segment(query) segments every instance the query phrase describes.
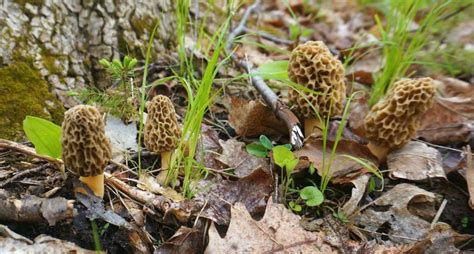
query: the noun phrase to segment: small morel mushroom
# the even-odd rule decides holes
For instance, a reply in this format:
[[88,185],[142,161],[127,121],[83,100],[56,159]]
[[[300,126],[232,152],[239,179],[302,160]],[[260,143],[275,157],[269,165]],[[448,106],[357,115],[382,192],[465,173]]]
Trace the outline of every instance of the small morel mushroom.
[[161,183],[165,183],[168,168],[172,153],[176,149],[181,134],[179,126],[177,121],[174,107],[171,101],[168,97],[161,95],[156,95],[151,101],[147,103],[148,116],[144,131],[144,143],[147,149],[151,152],[161,154],[161,170],[157,180]]
[[419,79],[404,79],[397,81],[381,100],[376,103],[365,118],[365,129],[367,138],[369,142],[368,146],[372,153],[378,157],[380,161],[384,161],[388,152],[393,149],[399,148],[409,142],[411,138],[415,135],[420,123],[420,116],[432,105],[432,99],[435,94],[435,88],[431,78],[421,78]]
[[[80,176],[80,180],[88,186],[94,193],[97,197],[103,197],[104,193],[104,169],[112,157],[111,146],[108,139],[105,135],[104,124],[102,116],[95,107],[86,105],[78,105],[66,111],[62,127],[62,135],[61,139],[62,145],[62,157],[66,168],[76,173]],[[75,191],[86,193],[82,188]]]
[[322,119],[341,114],[343,110],[343,103],[345,96],[344,69],[342,63],[336,58],[331,53],[325,44],[320,41],[309,41],[304,44],[297,46],[292,52],[289,62],[288,71],[289,77],[292,81],[317,92],[318,94],[303,92],[307,100],[296,91],[291,88],[289,92],[289,100],[296,106],[296,110],[304,119],[305,136],[309,136],[311,133],[320,132],[322,126],[311,105],[315,108]]

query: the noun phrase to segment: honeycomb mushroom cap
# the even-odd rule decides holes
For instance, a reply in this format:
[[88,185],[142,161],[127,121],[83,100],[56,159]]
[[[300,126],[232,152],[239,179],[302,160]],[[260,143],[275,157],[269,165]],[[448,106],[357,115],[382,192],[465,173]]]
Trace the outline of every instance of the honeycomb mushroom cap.
[[432,99],[435,94],[435,89],[432,78],[422,78],[418,79],[404,79],[397,81],[381,100],[376,103],[365,118],[365,129],[367,138],[375,144],[389,148],[398,148],[406,144],[415,135],[420,123],[420,116],[432,105]]
[[177,121],[174,107],[171,101],[167,96],[159,95],[154,97],[151,101],[147,103],[148,116],[144,131],[144,144],[150,152],[161,153],[171,151],[177,147],[180,134],[180,129]]
[[[294,82],[320,93],[320,94],[303,93],[321,116],[327,117],[341,114],[343,110],[343,103],[345,96],[344,69],[342,63],[336,58],[331,53],[325,44],[320,41],[310,41],[298,46],[293,51],[290,57],[288,71],[290,79]],[[289,99],[296,107],[296,112],[305,118],[311,118],[315,116],[314,111],[308,102],[296,91],[290,88],[289,95]]]
[[66,168],[84,177],[95,176],[103,173],[104,169],[112,156],[111,147],[109,140],[105,135],[104,124],[102,116],[95,107],[86,105],[78,105],[66,111],[62,127],[62,135],[61,139],[62,145],[62,157]]

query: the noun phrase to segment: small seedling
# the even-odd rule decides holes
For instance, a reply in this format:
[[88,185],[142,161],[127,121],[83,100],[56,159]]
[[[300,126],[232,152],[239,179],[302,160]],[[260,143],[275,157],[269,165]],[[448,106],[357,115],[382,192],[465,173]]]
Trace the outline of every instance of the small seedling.
[[345,224],[346,224],[350,221],[349,220],[344,212],[340,211],[336,211],[338,212],[333,212],[333,217]]
[[301,205],[298,204],[294,201],[290,201],[289,204],[290,209],[295,212],[299,212],[303,210],[302,209]]
[[463,228],[467,228],[469,225],[470,220],[469,217],[466,216],[462,218],[461,221],[461,225]]
[[[270,151],[273,149],[273,145],[271,140],[267,137],[265,135],[261,135],[259,139],[259,142],[255,142],[247,145],[246,147],[246,151],[250,154],[251,154],[257,157],[264,158],[268,157]],[[290,151],[292,147],[290,144],[286,144],[282,146],[286,146]]]
[[311,207],[318,206],[324,201],[324,197],[321,191],[315,186],[307,186],[300,191],[300,196],[305,202],[307,206]]

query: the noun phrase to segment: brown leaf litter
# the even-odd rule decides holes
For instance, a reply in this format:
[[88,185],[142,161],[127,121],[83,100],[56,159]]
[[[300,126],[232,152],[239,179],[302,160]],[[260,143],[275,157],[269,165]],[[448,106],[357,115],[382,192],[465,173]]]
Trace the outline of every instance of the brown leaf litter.
[[[329,171],[332,177],[331,180],[332,183],[340,184],[349,183],[358,176],[368,172],[366,168],[354,160],[345,156],[348,155],[362,159],[367,161],[373,165],[378,166],[377,160],[371,153],[366,146],[351,140],[341,139],[337,146],[336,152],[332,161]],[[300,163],[298,164],[297,169],[301,169],[308,168],[310,163],[313,163],[319,175],[323,175],[325,168],[327,169],[331,152],[334,142],[327,140],[325,152],[322,138],[311,136],[306,139],[303,148],[294,153],[297,158],[300,158]]]

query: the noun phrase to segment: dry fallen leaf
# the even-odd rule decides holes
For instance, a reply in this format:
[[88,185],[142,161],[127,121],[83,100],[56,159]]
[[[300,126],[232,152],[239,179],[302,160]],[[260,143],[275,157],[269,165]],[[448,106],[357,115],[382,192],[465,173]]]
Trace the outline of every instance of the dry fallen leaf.
[[290,212],[287,208],[280,204],[275,204],[270,199],[267,205],[264,217],[259,221],[254,221],[242,203],[236,203],[231,209],[232,219],[225,237],[221,238],[216,228],[213,224],[209,230],[209,243],[204,253],[272,253],[282,251],[285,253],[337,253],[334,249],[324,241],[325,234],[321,232],[313,232],[305,231],[299,224],[300,217]]
[[417,181],[424,181],[435,178],[446,178],[445,172],[443,168],[441,155],[439,151],[421,142],[416,141],[412,141],[399,149],[395,150],[388,154],[387,159],[387,167],[390,172],[389,175],[391,179],[403,179]]
[[459,253],[459,249],[455,246],[473,238],[473,236],[469,235],[461,235],[453,230],[448,224],[439,223],[429,232],[425,239],[421,240],[416,243],[409,249],[409,253]]
[[239,136],[246,137],[257,137],[261,135],[266,135],[272,137],[276,137],[284,135],[287,135],[287,131],[286,127],[282,121],[278,120],[272,111],[260,101],[250,101],[240,98],[232,97],[230,100],[229,123]]
[[223,165],[217,160],[218,154],[222,149],[220,145],[217,131],[213,128],[207,125],[203,124],[201,129],[202,139],[196,147],[196,160],[198,161],[208,168],[217,169],[224,169]]
[[474,110],[474,85],[452,78],[443,78],[436,81],[438,88],[441,91],[441,95],[436,96],[432,107],[423,115],[420,128],[417,132],[418,136],[431,143],[442,144],[447,144],[455,142],[467,142],[471,139],[474,139]]
[[368,233],[373,237],[382,241],[381,235],[376,232],[384,231],[392,243],[412,243],[422,239],[426,236],[430,229],[431,223],[410,212],[408,205],[411,206],[420,203],[431,205],[434,214],[434,206],[435,194],[424,190],[413,185],[403,183],[397,185],[373,202],[371,206],[367,208],[359,215],[355,217],[356,224],[362,227],[364,231]]
[[269,164],[266,158],[259,158],[249,154],[245,150],[245,143],[238,141],[234,139],[230,139],[226,141],[218,140],[222,148],[222,154],[216,159],[233,169],[236,176],[240,177],[244,177],[252,173],[256,169],[261,167],[265,169],[269,168]]
[[351,197],[344,205],[342,209],[345,215],[350,216],[355,212],[360,201],[363,197],[365,193],[370,177],[370,175],[368,174],[364,174],[351,181],[353,183],[354,187],[352,190]]
[[200,216],[210,219],[220,225],[228,225],[230,220],[230,209],[229,205],[237,202],[245,204],[248,211],[254,216],[262,215],[265,209],[266,201],[273,189],[273,180],[272,176],[269,172],[259,168],[247,176],[236,181],[221,181],[217,184],[211,187],[206,191],[198,194],[196,200],[202,201],[202,203],[207,202],[208,206]]
[[158,248],[154,253],[202,253],[204,248],[203,243],[203,233],[197,229],[181,226],[175,234]]
[[[368,172],[363,166],[354,160],[343,155],[349,155],[360,159],[369,161],[373,165],[378,166],[377,159],[373,156],[365,145],[362,145],[352,140],[341,139],[338,144],[333,160],[331,164],[330,173],[332,175],[331,182],[339,184],[348,183],[359,176]],[[296,157],[300,159],[300,163],[298,164],[297,169],[307,168],[311,161],[317,170],[319,175],[323,174],[323,140],[314,136],[310,136],[305,141],[304,147],[294,153]],[[327,164],[332,150],[333,142],[327,140],[327,146],[325,154],[325,163]]]

